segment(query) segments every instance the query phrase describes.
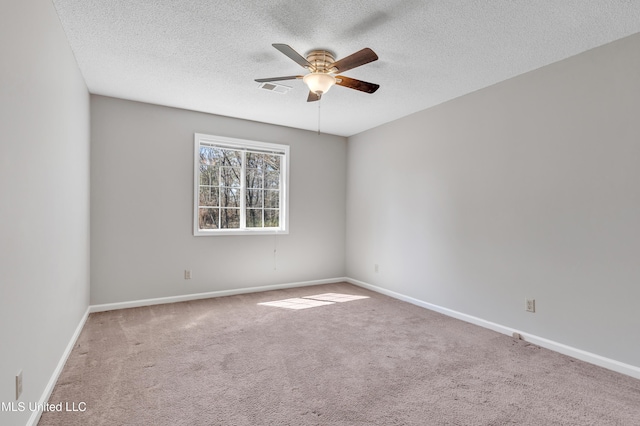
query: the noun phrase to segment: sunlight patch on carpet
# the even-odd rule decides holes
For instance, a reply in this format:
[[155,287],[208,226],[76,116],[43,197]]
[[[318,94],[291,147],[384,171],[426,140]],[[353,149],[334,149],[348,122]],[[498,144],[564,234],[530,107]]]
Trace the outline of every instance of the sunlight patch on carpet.
[[305,296],[302,298],[293,298],[276,301],[258,303],[258,305],[270,306],[298,310],[328,305],[356,300],[370,298],[367,296],[352,295],[335,293],[326,293],[318,295],[310,296]]
[[320,295],[308,296],[304,296],[305,299],[311,299],[325,301],[343,303],[341,302],[346,302],[356,300],[369,298],[368,296],[352,295],[347,294],[331,293],[325,293]]
[[266,302],[258,303],[260,305],[271,306],[297,310],[311,308],[326,305],[333,304],[334,302],[321,301],[309,299],[299,298],[293,298],[270,302]]

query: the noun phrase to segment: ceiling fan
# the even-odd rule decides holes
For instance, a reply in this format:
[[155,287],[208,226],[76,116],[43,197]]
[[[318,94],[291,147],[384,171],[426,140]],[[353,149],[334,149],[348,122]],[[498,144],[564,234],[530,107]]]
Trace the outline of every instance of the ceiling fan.
[[379,85],[351,78],[337,74],[377,60],[378,56],[370,48],[365,48],[336,62],[332,52],[325,50],[313,50],[308,53],[306,58],[301,55],[288,45],[275,43],[272,46],[303,67],[309,70],[309,74],[290,76],[256,79],[255,81],[260,83],[298,79],[302,79],[306,83],[310,91],[306,102],[319,101],[322,95],[326,93],[334,84],[372,94],[380,87]]

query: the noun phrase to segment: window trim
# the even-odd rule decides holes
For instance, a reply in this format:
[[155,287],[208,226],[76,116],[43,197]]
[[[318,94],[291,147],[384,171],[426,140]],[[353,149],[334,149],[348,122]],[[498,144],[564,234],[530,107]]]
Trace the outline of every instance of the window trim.
[[[194,150],[193,165],[194,169],[193,180],[193,236],[246,235],[264,235],[289,234],[289,149],[288,145],[211,135],[199,133],[194,133]],[[279,207],[280,228],[246,228],[199,230],[199,207],[200,163],[200,146],[204,144],[211,144],[241,151],[259,151],[266,152],[271,151],[282,155],[281,170],[280,209]],[[243,173],[241,187],[241,215],[245,215],[246,180],[244,175],[245,165],[244,160],[242,166]]]

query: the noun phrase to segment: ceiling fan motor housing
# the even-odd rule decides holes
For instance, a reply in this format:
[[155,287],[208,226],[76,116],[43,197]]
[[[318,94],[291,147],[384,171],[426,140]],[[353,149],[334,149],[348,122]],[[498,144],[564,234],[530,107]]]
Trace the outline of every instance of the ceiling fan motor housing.
[[336,70],[331,67],[335,60],[333,53],[329,51],[325,50],[313,50],[308,53],[306,58],[308,62],[312,64],[311,72],[329,73]]

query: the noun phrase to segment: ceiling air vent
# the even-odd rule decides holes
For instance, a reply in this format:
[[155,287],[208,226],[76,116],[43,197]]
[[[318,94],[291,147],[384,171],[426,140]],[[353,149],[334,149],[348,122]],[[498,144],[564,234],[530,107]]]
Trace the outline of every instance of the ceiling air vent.
[[291,90],[292,88],[288,86],[277,84],[270,82],[260,83],[259,88],[261,89],[270,91],[282,94],[284,94]]

